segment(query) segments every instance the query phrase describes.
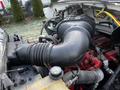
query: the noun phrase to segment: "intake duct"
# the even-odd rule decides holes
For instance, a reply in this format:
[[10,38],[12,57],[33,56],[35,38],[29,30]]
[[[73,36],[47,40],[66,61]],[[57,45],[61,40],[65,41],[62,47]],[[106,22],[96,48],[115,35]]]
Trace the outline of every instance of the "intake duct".
[[41,43],[30,45],[23,45],[16,50],[17,61],[10,60],[11,64],[17,65],[24,64],[37,65],[41,66],[48,65],[54,66],[53,65],[63,66],[67,66],[75,64],[79,62],[85,53],[89,48],[90,42],[91,44],[91,39],[94,33],[94,30],[95,24],[93,19],[85,15],[84,15],[80,17],[75,17],[71,19],[62,21],[57,27],[57,32],[58,36],[61,40],[61,43],[57,44],[59,45],[55,45],[48,43]]

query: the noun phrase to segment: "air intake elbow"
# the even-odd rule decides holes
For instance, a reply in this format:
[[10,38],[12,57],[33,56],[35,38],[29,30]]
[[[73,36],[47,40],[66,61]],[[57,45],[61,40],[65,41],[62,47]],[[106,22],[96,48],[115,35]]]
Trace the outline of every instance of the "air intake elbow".
[[61,23],[57,28],[57,33],[62,42],[57,45],[55,45],[47,43],[40,43],[32,45],[24,45],[16,50],[16,54],[18,58],[19,57],[18,61],[12,63],[19,64],[24,64],[39,65],[41,66],[46,65],[54,65],[63,66],[67,66],[78,63],[81,59],[85,53],[89,48],[90,42],[91,44],[91,39],[94,33],[94,29],[95,25],[94,20],[87,16],[83,16],[78,20],[67,20]]

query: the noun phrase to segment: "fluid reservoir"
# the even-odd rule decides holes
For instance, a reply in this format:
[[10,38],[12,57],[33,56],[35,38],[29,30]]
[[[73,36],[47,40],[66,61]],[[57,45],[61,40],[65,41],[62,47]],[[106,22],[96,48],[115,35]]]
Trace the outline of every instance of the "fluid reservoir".
[[69,90],[67,86],[65,84],[62,79],[57,80],[53,80],[48,76],[44,78],[39,80],[32,84],[33,85],[28,86],[27,90]]
[[62,71],[61,67],[57,66],[55,66],[51,68],[49,73],[49,77],[54,80],[58,80],[62,78],[63,76],[63,69]]
[[49,74],[50,75],[46,77],[37,81],[31,85],[29,87],[27,90],[69,90],[63,80],[61,79],[63,75],[63,69],[62,71],[61,67],[57,66],[55,66],[51,68]]

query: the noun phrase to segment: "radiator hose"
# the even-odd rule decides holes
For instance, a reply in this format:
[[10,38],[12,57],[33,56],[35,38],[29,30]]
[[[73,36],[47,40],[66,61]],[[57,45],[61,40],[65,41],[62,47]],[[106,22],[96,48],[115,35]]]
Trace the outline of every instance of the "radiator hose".
[[78,77],[78,78],[76,82],[74,83],[77,84],[91,84],[98,83],[103,80],[104,76],[104,74],[102,70],[98,69],[99,70],[91,71],[84,71],[82,70],[78,71],[74,71],[66,73],[63,77],[63,79],[65,82],[69,82],[68,81],[73,79],[75,76],[76,74]]
[[49,65],[54,66],[52,65],[63,66],[67,66],[75,64],[79,62],[85,53],[89,48],[91,41],[91,39],[94,33],[95,24],[93,19],[88,16],[84,15],[79,18],[75,19],[75,18],[72,20],[65,20],[58,25],[57,29],[57,33],[60,39],[61,39],[61,43],[57,44],[59,45],[55,45],[48,43],[41,43],[29,45],[23,45],[16,50],[17,61],[11,60],[10,59],[11,64],[17,65],[20,64],[40,65],[39,66]]

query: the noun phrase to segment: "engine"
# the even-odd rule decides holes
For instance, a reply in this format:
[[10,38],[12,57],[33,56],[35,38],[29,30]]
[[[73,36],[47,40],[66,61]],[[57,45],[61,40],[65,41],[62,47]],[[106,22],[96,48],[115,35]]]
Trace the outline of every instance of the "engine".
[[[84,13],[84,9],[79,6],[79,5],[68,6],[65,10],[59,12],[56,17],[46,21],[44,27],[48,35],[46,36],[40,35],[38,43],[29,43],[23,40],[20,36],[15,34],[13,37],[9,36],[2,30],[0,30],[0,43],[1,47],[0,51],[0,55],[2,55],[0,68],[1,74],[0,80],[1,80],[0,86],[1,90],[120,90],[120,61],[119,63],[120,56],[120,38],[119,40],[120,32],[120,27],[114,28],[115,26],[108,22],[97,22],[95,16],[94,18],[89,15]],[[114,29],[110,31],[107,26],[109,24]],[[67,16],[63,13],[67,12]],[[42,35],[42,33],[43,29],[40,31]],[[4,48],[5,44],[7,46]],[[70,15],[68,14],[73,13]],[[102,18],[104,17],[99,17]]]

